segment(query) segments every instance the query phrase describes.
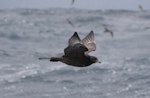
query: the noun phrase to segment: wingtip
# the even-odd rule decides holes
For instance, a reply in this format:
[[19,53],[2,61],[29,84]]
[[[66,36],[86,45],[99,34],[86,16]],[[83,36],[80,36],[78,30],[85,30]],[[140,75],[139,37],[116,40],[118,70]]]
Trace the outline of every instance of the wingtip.
[[68,42],[69,42],[69,45],[73,45],[77,43],[80,43],[81,40],[80,39],[77,32],[74,32],[74,33],[71,37]]
[[91,29],[90,34],[94,34],[94,31],[92,30]]
[[78,33],[76,32],[74,32],[74,35],[78,35]]
[[92,30],[89,32],[94,33],[94,31]]
[[75,33],[71,36],[71,38],[74,37],[78,37],[78,33],[77,32],[73,32]]
[[94,31],[92,29],[89,34],[91,37],[92,35],[94,39]]

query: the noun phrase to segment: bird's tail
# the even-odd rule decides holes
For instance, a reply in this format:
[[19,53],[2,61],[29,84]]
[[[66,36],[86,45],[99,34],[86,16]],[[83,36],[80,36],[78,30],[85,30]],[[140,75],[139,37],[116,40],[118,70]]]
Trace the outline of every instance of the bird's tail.
[[51,57],[50,60],[51,61],[53,62],[62,61],[62,57]]
[[53,57],[49,58],[39,58],[39,60],[48,59],[53,62],[61,61],[62,59],[62,57]]
[[39,58],[39,60],[46,59],[52,59],[50,58]]

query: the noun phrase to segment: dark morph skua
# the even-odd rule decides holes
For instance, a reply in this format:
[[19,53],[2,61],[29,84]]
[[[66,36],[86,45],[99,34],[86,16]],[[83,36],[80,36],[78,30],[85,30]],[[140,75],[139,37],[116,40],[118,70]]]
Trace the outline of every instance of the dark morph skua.
[[51,62],[55,62],[59,61],[69,65],[79,67],[83,67],[90,66],[92,64],[97,62],[98,63],[102,63],[98,61],[97,57],[89,55],[89,52],[97,50],[96,49],[96,44],[94,42],[94,34],[92,30],[83,40],[80,39],[76,31],[71,37],[68,42],[69,45],[64,49],[64,54],[62,56],[47,58],[38,58],[41,59],[50,59]]

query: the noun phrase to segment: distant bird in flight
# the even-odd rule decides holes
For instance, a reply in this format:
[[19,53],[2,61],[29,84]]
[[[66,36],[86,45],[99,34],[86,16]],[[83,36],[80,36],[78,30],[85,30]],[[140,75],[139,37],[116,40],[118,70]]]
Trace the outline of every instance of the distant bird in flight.
[[97,50],[96,49],[96,44],[94,42],[94,34],[92,30],[83,40],[80,39],[76,31],[69,40],[68,43],[69,44],[64,50],[64,54],[62,56],[47,58],[38,58],[41,59],[50,59],[51,62],[55,62],[59,61],[72,66],[80,67],[84,67],[89,66],[94,63],[102,63],[100,62],[99,62],[97,58],[95,56],[91,56],[90,57],[89,52]]
[[71,4],[73,5],[75,1],[76,0],[72,0]]
[[104,33],[110,33],[112,37],[114,36],[113,32],[106,27],[105,26],[104,30],[105,28]]
[[67,21],[73,28],[74,26],[74,25],[70,19],[67,19]]
[[139,5],[139,7],[140,11],[144,11],[143,7],[141,6],[143,5]]

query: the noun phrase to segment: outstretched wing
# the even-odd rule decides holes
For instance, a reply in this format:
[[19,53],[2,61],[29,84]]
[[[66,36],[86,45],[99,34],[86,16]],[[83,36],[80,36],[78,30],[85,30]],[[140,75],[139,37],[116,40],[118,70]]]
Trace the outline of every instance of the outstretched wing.
[[92,51],[95,51],[96,49],[96,44],[94,42],[94,34],[92,30],[82,41],[82,42],[86,47],[88,50],[86,53],[86,54]]
[[84,55],[85,51],[88,51],[87,47],[85,47],[84,43],[83,45],[77,33],[76,31],[70,39],[69,38],[68,44],[69,42],[68,48],[67,46],[64,50],[65,56],[71,57],[76,58],[74,57],[79,57]]
[[71,37],[68,42],[70,47],[71,46],[72,46],[78,43],[81,43],[81,41],[76,31]]

